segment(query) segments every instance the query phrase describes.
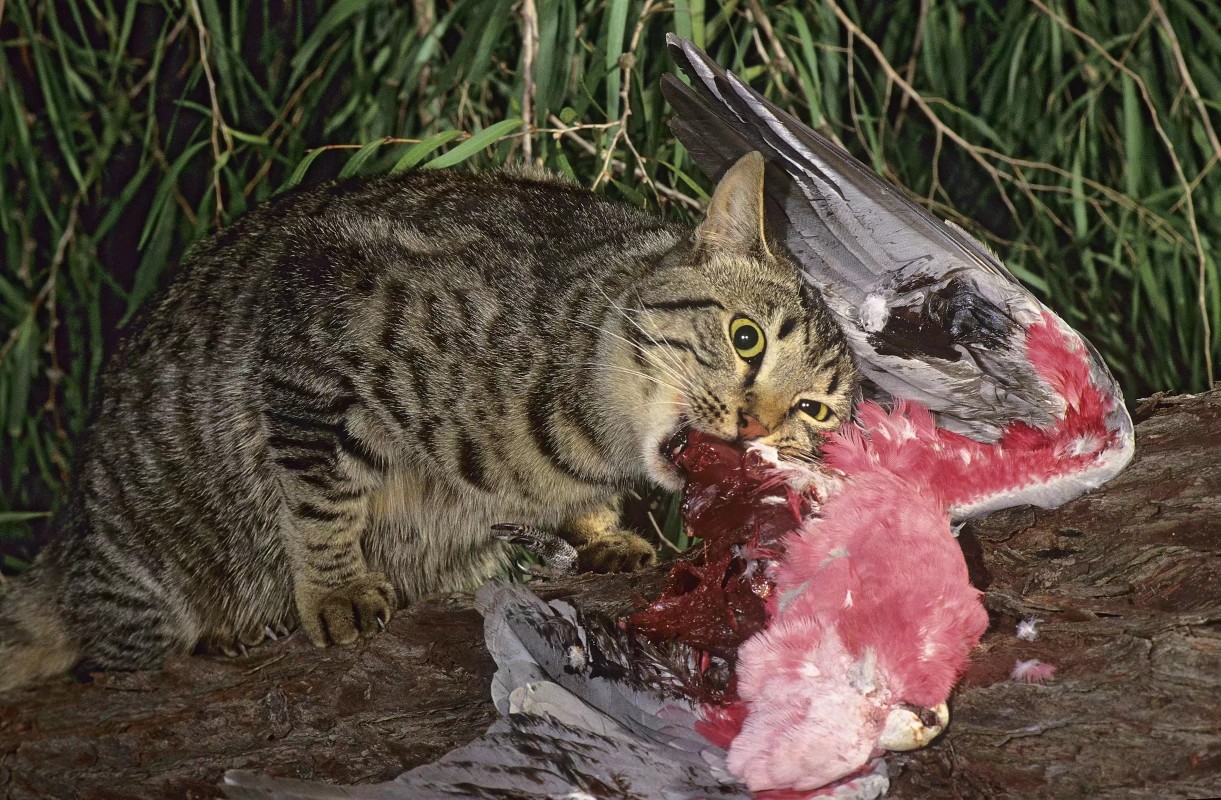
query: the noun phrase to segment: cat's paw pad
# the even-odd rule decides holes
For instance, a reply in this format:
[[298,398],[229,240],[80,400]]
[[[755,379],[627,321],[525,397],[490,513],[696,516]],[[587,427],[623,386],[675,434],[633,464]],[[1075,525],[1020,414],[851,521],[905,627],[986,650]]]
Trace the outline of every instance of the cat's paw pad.
[[622,531],[619,535],[601,537],[578,547],[578,565],[581,570],[601,573],[628,572],[652,565],[657,562],[657,554],[652,545],[640,536]]
[[373,635],[385,629],[396,606],[395,588],[379,573],[369,573],[343,586],[327,589],[321,588],[305,593],[298,600],[302,627],[316,647],[323,648],[332,644],[351,645],[361,636]]

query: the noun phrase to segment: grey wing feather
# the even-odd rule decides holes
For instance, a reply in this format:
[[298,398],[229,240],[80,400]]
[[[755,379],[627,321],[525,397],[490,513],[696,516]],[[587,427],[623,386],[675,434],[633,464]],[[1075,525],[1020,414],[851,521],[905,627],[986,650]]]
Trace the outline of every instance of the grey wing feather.
[[724,763],[724,751],[708,743],[694,729],[696,706],[672,687],[679,679],[669,665],[643,657],[611,627],[601,630],[564,601],[543,602],[522,587],[496,583],[483,588],[478,596],[485,612],[485,641],[499,668],[493,684],[493,700],[503,715],[482,738],[384,784],[340,788],[233,771],[226,775],[226,795],[234,800],[330,800],[340,798],[375,800],[436,800],[443,798],[635,798],[747,800],[749,792],[730,775]]
[[[485,642],[499,669],[493,685],[509,692],[508,712],[516,711],[525,691],[543,681],[564,690],[547,697],[572,697],[584,710],[567,710],[570,719],[592,710],[628,736],[664,747],[699,754],[700,764],[716,759],[720,752],[694,730],[699,710],[683,690],[685,660],[674,652],[661,653],[645,640],[620,633],[613,620],[588,620],[564,600],[545,603],[520,586],[492,583],[480,591],[480,597],[492,601],[485,622]],[[524,651],[537,667],[526,668],[521,655]]]
[[[1042,427],[1063,416],[1064,401],[1036,375],[1024,351],[1024,331],[1047,311],[984,246],[956,226],[939,221],[832,142],[791,117],[717,64],[691,43],[669,35],[669,51],[692,82],[691,87],[668,75],[662,89],[676,113],[673,129],[701,167],[715,178],[748,151],[759,150],[769,162],[764,191],[770,232],[780,238],[800,264],[807,279],[818,286],[845,331],[866,377],[887,395],[921,402],[937,414],[940,425],[984,442],[995,441],[1007,424],[1020,420]],[[1118,385],[1091,347],[1091,371],[1098,386],[1118,398]],[[1131,422],[1120,402],[1107,421],[1113,430],[1130,434]]]

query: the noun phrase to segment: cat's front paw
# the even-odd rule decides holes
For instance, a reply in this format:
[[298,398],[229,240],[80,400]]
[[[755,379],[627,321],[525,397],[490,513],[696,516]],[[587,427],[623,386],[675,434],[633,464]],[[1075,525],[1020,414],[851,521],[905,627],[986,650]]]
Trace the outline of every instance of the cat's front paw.
[[629,572],[657,563],[657,555],[653,546],[646,540],[635,534],[624,531],[620,531],[614,535],[601,536],[578,546],[578,566],[580,570],[600,573]]
[[338,588],[307,587],[297,593],[297,604],[302,627],[314,645],[323,649],[331,644],[350,645],[360,637],[375,634],[384,629],[397,605],[395,589],[381,573],[368,573]]

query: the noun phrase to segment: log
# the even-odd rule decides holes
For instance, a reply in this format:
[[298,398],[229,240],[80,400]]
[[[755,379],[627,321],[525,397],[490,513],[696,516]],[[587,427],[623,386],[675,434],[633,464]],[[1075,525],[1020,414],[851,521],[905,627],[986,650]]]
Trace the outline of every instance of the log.
[[[1221,393],[1220,389],[1197,397],[1154,397],[1138,410],[1137,455],[1131,467],[1107,487],[1054,511],[1015,509],[965,526],[959,537],[993,622],[951,702],[953,720],[947,733],[926,751],[890,756],[893,798],[1199,797],[1221,796]],[[384,634],[350,648],[317,651],[301,635],[258,648],[243,658],[178,657],[157,672],[94,675],[87,684],[66,680],[0,696],[0,788],[5,798],[208,798],[221,796],[220,776],[232,767],[342,784],[384,781],[479,736],[496,716],[488,695],[493,666],[482,644],[482,623],[468,595],[433,598],[399,613]],[[641,606],[662,589],[663,568],[625,576],[579,576],[539,585],[536,591],[618,616]],[[1056,667],[1055,677],[1041,685],[1010,681],[1009,674],[1017,659],[1038,659]],[[1041,618],[1034,642],[1014,636],[1018,621]]]

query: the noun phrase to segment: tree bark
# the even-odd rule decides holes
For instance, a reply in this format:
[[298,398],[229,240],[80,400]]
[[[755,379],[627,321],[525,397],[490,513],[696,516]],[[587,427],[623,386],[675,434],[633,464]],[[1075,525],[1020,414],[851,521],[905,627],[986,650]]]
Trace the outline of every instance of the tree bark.
[[[1153,399],[1138,412],[1137,455],[1131,467],[1107,487],[1054,511],[1016,509],[967,525],[960,538],[994,620],[951,702],[953,718],[948,733],[927,750],[890,757],[893,798],[1101,797],[1160,798],[1221,796],[1221,390],[1200,396]],[[466,596],[422,602],[396,616],[385,633],[353,648],[317,651],[298,635],[238,658],[176,657],[160,672],[98,675],[85,685],[66,681],[0,696],[0,786],[6,798],[217,798],[222,773],[234,767],[339,784],[388,780],[482,734],[496,715],[488,697],[493,666],[482,645],[482,621]],[[537,587],[539,592],[619,615],[642,605],[662,588],[663,569],[626,576],[581,576]],[[1056,667],[1055,677],[1043,684],[1014,683],[1008,677],[1017,659],[1038,659]],[[1018,620],[1041,617],[1036,641],[1014,636]]]

